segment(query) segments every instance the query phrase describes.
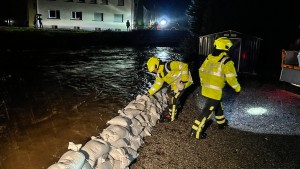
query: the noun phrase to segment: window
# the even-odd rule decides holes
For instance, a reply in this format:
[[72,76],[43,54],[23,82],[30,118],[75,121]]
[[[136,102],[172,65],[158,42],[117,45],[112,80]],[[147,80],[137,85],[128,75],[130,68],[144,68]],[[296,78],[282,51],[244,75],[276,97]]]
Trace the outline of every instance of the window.
[[99,21],[103,21],[103,13],[94,13],[94,20]]
[[90,0],[90,4],[97,4],[97,0]]
[[124,6],[124,0],[118,0],[118,6]]
[[60,11],[58,10],[49,10],[48,13],[48,17],[54,19],[60,19]]
[[73,2],[73,0],[64,0],[64,2]]
[[78,3],[85,3],[85,0],[77,0]]
[[71,19],[76,20],[82,20],[82,12],[72,12],[72,16]]
[[108,0],[102,0],[102,4],[107,5],[108,5]]
[[114,14],[114,22],[123,22],[123,14]]

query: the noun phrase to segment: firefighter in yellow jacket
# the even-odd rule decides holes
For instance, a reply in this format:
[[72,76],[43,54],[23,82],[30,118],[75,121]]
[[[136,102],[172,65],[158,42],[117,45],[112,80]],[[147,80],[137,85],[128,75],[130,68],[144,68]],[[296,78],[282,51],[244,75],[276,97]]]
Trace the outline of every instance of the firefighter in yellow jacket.
[[175,118],[177,113],[178,106],[180,106],[180,100],[179,102],[180,97],[185,89],[190,86],[193,82],[188,66],[188,64],[183,62],[177,61],[172,61],[164,63],[158,58],[154,56],[147,61],[147,67],[149,71],[149,72],[156,73],[156,78],[154,83],[148,91],[146,95],[150,96],[154,94],[162,88],[164,84],[168,84],[168,90],[167,90],[170,97],[169,105],[168,107],[168,111],[163,113],[161,121],[167,121],[165,122],[174,121]]
[[199,116],[194,122],[192,129],[191,136],[198,138],[206,138],[207,135],[204,128],[213,115],[214,115],[219,128],[222,129],[226,126],[228,126],[228,122],[224,115],[222,104],[222,91],[227,82],[236,92],[240,92],[241,87],[237,79],[237,74],[234,66],[234,62],[228,57],[228,52],[232,45],[232,42],[226,37],[219,37],[214,42],[214,49],[212,53],[208,55],[208,56],[201,66],[199,70],[199,74],[201,87],[201,94],[206,98],[206,102],[203,111]]

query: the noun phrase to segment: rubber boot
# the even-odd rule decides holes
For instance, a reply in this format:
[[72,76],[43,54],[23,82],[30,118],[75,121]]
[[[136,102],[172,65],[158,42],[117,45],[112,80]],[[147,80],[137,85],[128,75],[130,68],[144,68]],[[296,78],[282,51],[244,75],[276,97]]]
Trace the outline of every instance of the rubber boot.
[[[204,132],[200,132],[200,139],[205,139],[207,136],[208,135]],[[191,130],[189,136],[191,137],[195,137],[196,131],[195,130]]]
[[204,132],[201,132],[200,135],[200,139],[205,139],[207,136],[208,135]]
[[228,124],[228,120],[224,120],[226,121],[222,124],[218,124],[218,129],[223,130],[221,129],[225,129],[225,127],[230,126]]

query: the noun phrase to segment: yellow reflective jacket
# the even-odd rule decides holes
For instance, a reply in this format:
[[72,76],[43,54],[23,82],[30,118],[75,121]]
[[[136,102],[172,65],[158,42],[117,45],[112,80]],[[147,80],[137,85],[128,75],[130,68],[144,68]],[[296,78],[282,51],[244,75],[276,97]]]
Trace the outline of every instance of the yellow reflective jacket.
[[203,96],[217,100],[221,100],[222,96],[222,90],[226,84],[226,82],[234,89],[236,90],[241,87],[237,80],[237,76],[233,61],[229,58],[226,52],[222,52],[219,56],[214,56],[210,54],[208,56],[201,66],[199,70],[200,84],[201,82],[202,89],[201,91]]
[[[148,91],[150,95],[156,94],[155,93],[159,90],[160,90],[163,85],[165,82],[169,85],[171,86],[171,90],[172,90],[176,93],[190,86],[193,82],[190,71],[189,72],[188,64],[178,61],[173,61],[160,65],[159,66],[155,81],[151,88]],[[186,82],[185,84],[181,82]]]

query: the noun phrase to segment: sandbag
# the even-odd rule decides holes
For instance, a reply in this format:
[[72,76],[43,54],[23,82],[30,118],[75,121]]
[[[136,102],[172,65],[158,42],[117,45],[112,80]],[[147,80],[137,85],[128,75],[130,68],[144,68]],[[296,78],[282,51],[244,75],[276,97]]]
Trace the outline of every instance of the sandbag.
[[82,146],[82,144],[74,144],[73,142],[69,142],[68,149],[68,150],[79,151]]
[[119,169],[122,169],[130,165],[130,164],[133,160],[132,156],[130,156],[127,150],[123,148],[112,148],[110,152],[109,151],[110,156],[114,159],[114,167],[115,169],[117,165]]
[[48,169],[82,169],[83,166],[85,162],[85,157],[83,153],[82,152],[69,150],[70,151],[65,152],[61,157],[56,164],[51,165]]
[[[100,136],[104,139],[102,140],[109,142],[114,142],[120,139],[121,138],[128,138],[128,140],[131,135],[129,131],[125,128],[121,126],[117,125],[110,125],[110,126],[103,130],[101,134],[100,132]],[[128,128],[130,127],[129,125]]]
[[81,148],[81,150],[86,157],[91,167],[94,167],[96,162],[98,158],[103,157],[101,158],[106,158],[108,154],[109,150],[110,152],[110,147],[107,142],[94,139],[93,141],[93,139],[89,141]]
[[146,95],[140,96],[142,95],[138,95],[136,98],[136,101],[139,102],[146,102],[150,101],[150,98]]
[[123,116],[117,116],[107,122],[108,126],[109,124],[112,125],[119,125],[125,127],[126,127],[130,126],[131,122],[132,121],[128,118]]
[[142,115],[138,115],[134,118],[138,120],[143,127],[147,126],[148,124],[145,120],[143,116]]
[[150,117],[151,119],[150,115],[146,114],[148,113],[143,112],[142,114],[141,112],[141,115],[147,124],[148,123],[150,122]]
[[130,129],[131,133],[135,136],[137,136],[142,132],[144,127],[143,127],[139,121],[135,118],[132,119],[132,124],[130,125]]
[[138,103],[134,101],[132,102],[131,102],[124,108],[125,110],[130,108],[131,109],[132,109],[143,110],[141,111],[145,110],[145,105],[141,104],[142,103]]
[[93,169],[90,164],[86,159],[85,162],[82,168],[83,169]]
[[140,132],[140,136],[144,137],[149,136],[151,136],[151,129],[150,131],[149,127],[145,127],[141,133]]
[[108,157],[107,159],[98,159],[97,162],[95,169],[113,169],[114,163],[114,161],[112,157]]
[[136,152],[138,149],[144,142],[141,136],[139,135],[137,136],[135,136],[131,137],[130,141],[131,145],[130,143],[130,148],[134,149]]
[[127,126],[127,128],[121,126],[117,125],[111,125],[109,126],[105,129],[113,131],[113,133],[117,135],[121,138],[125,138],[130,139],[128,138],[132,135],[131,134],[128,130],[129,126]]
[[121,138],[113,142],[109,142],[111,145],[112,146],[116,148],[127,147],[131,145],[130,141],[127,139],[125,138]]
[[81,145],[76,145],[70,141],[68,148],[76,151],[69,151],[64,154],[58,162],[50,166],[48,169],[89,169],[93,168],[98,169],[129,169],[129,165],[137,158],[138,154],[137,152],[139,147],[143,144],[143,137],[150,136],[152,128],[157,122],[162,112],[168,105],[168,95],[165,94],[167,89],[165,88],[156,93],[153,97],[144,96],[139,95],[122,110],[117,111],[120,114],[107,122],[109,126],[100,133],[100,137],[94,137],[81,148]]
[[143,111],[135,109],[129,108],[125,109],[124,108],[123,114],[124,112],[125,116],[131,119],[136,116],[142,113]]

